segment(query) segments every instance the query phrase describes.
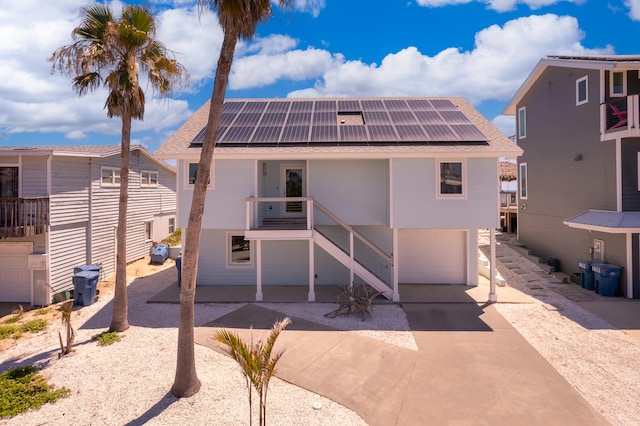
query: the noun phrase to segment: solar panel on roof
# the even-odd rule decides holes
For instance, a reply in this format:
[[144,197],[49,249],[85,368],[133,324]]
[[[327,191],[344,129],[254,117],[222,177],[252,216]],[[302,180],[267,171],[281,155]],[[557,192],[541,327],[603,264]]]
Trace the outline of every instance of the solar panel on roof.
[[440,115],[441,114],[448,124],[471,124],[470,120],[460,111],[440,111]]
[[440,125],[425,125],[424,128],[428,134],[432,142],[444,142],[457,141],[458,139],[457,135],[453,132],[449,126],[445,124]]
[[267,102],[247,102],[245,106],[242,110],[243,113],[250,113],[248,112],[257,113],[262,113],[266,107],[267,106]]
[[391,99],[387,100],[383,101],[388,111],[405,111],[409,110],[409,108],[405,101],[400,99]]
[[362,110],[365,111],[386,111],[386,109],[384,105],[381,100],[362,100],[361,102]]
[[434,108],[428,100],[424,99],[407,99],[406,102],[409,106],[409,107],[415,111],[429,111],[434,110]]
[[462,124],[463,125],[451,125],[453,131],[457,133],[461,141],[487,141],[487,137],[475,126],[471,124],[466,125]]
[[327,125],[313,126],[311,133],[311,142],[338,142],[338,132],[337,125],[333,125]]
[[418,120],[419,124],[444,124],[446,123],[442,116],[438,112],[434,111],[413,111]]
[[282,126],[258,126],[250,140],[250,143],[277,143],[280,136],[282,130]]
[[229,129],[218,141],[222,143],[227,143],[248,142],[249,139],[254,130],[254,126],[234,126]]
[[365,124],[369,125],[374,124],[391,124],[391,119],[386,111],[365,111],[364,114],[364,118]]
[[338,100],[338,111],[361,111],[361,107],[359,101],[355,100]]
[[261,117],[261,113],[246,113],[242,112],[238,114],[234,123],[234,127],[237,126],[255,126],[259,121]]
[[319,112],[335,112],[336,110],[336,102],[334,101],[322,100],[320,101],[315,101],[315,106],[314,111]]
[[236,111],[231,113],[223,112],[220,123],[221,126],[227,126],[231,124],[237,115]]
[[417,121],[413,114],[409,111],[388,111],[391,118],[392,123],[397,125],[402,124],[416,124]]
[[279,143],[302,143],[306,144],[308,142],[309,134],[309,126],[307,125],[302,126],[298,125],[294,125],[290,126],[285,126]]
[[429,100],[436,110],[443,111],[448,110],[453,111],[458,109],[450,100],[444,99],[432,99],[430,100]]
[[311,112],[290,112],[287,118],[286,125],[309,125],[311,121]]
[[286,113],[282,112],[274,112],[270,113],[264,113],[260,121],[260,126],[281,126],[284,124],[286,117]]
[[266,109],[266,112],[284,112],[286,113],[289,109],[291,102],[283,101],[273,101],[271,102],[270,102]]
[[207,126],[204,126],[192,140],[191,143],[194,144],[202,144],[204,140],[204,136],[206,132]]
[[340,127],[340,141],[345,142],[354,142],[367,141],[368,137],[365,125],[344,125]]
[[241,110],[244,106],[246,102],[225,102],[223,105],[223,113],[226,112],[237,112]]
[[417,125],[396,125],[395,127],[401,141],[424,142],[428,141],[429,139],[420,126],[416,124]]
[[313,115],[313,125],[335,125],[337,122],[336,116],[336,112],[320,112],[316,111]]
[[368,125],[367,127],[369,131],[370,140],[376,142],[397,141],[398,137],[395,131],[393,126],[389,125]]
[[313,108],[313,101],[292,101],[291,106],[290,112],[311,112]]

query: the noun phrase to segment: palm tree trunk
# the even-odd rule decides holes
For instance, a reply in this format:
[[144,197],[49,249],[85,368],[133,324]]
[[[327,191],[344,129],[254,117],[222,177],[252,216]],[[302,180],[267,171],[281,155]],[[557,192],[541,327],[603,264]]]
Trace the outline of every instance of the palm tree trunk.
[[126,255],[127,239],[127,217],[128,195],[128,176],[130,160],[131,113],[125,111],[122,115],[122,130],[121,153],[120,186],[118,220],[118,224],[116,236],[117,240],[116,255],[116,277],[115,292],[113,302],[113,308],[112,319],[109,331],[123,332],[129,328],[128,317],[128,304],[126,274],[127,254]]
[[226,31],[224,37],[217,67],[205,137],[200,159],[194,188],[191,208],[186,232],[185,245],[182,258],[182,278],[178,336],[177,362],[175,379],[171,391],[175,397],[188,397],[198,392],[201,384],[196,374],[194,348],[194,308],[197,266],[206,193],[212,164],[216,133],[219,127],[228,79],[238,36],[237,32]]

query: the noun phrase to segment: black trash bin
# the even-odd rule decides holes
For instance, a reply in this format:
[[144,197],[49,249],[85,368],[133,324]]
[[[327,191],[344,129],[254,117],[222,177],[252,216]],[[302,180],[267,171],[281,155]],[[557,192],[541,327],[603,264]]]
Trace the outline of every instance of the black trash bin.
[[150,261],[153,264],[163,264],[169,256],[169,245],[165,244],[157,244],[153,250]]
[[181,256],[178,256],[175,260],[175,265],[177,269],[178,281],[178,285],[180,288],[181,284]]
[[73,275],[74,295],[74,305],[79,306],[88,306],[94,303],[97,291],[97,285],[99,277],[99,271],[81,271]]
[[594,264],[592,267],[594,274],[595,289],[598,294],[610,297],[616,296],[618,289],[618,283],[622,267],[611,264]]
[[581,281],[581,286],[586,289],[590,290],[594,290],[594,281],[592,268],[593,260],[581,259],[578,262],[578,266],[580,271]]

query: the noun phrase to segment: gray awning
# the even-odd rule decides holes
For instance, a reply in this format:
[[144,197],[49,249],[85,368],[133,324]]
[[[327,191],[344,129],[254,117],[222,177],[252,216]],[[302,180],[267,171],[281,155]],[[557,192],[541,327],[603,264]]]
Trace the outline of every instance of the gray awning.
[[590,210],[574,217],[564,220],[563,223],[569,227],[583,229],[591,231],[598,231],[608,233],[640,233],[640,212],[622,212],[595,210]]

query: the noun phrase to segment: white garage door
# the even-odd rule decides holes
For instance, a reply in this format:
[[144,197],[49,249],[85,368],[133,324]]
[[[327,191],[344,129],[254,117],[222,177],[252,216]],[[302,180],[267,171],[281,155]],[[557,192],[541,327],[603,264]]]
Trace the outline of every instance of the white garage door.
[[430,284],[445,283],[458,284],[466,282],[466,231],[456,230],[400,229],[398,238],[399,260],[399,283],[411,283]]
[[28,267],[28,255],[33,254],[33,243],[3,242],[0,245],[0,302],[23,302],[30,303],[31,299],[31,273]]

